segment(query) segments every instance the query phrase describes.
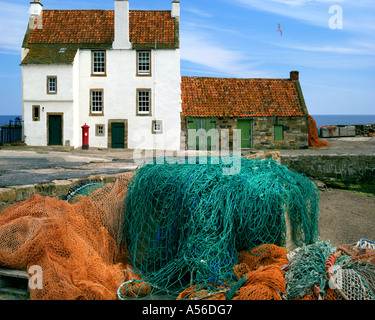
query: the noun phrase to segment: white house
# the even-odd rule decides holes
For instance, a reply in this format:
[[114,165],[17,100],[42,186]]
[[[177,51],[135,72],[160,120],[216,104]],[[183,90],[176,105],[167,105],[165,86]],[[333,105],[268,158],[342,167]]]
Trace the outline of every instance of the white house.
[[39,0],[33,0],[30,9],[30,19],[22,47],[22,117],[24,121],[25,144],[35,146],[60,145],[78,147],[82,145],[82,126],[86,124],[90,127],[89,132],[89,147],[143,149],[179,150],[180,146],[181,120],[181,89],[179,31],[180,5],[178,0],[173,1],[171,11],[129,10],[129,0],[115,0],[114,10],[44,10]]

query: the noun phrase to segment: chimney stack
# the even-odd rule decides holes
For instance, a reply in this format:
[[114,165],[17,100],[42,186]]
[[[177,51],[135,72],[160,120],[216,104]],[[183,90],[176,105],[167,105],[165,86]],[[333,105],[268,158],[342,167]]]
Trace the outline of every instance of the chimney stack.
[[42,20],[43,9],[43,5],[38,1],[40,0],[34,0],[34,2],[30,2],[29,14],[30,14],[28,27],[29,31],[31,29],[42,29],[43,19]]
[[129,0],[115,0],[114,15],[115,15],[114,28],[114,32],[115,32],[114,36],[113,49],[131,49],[132,46],[130,42],[129,35]]
[[34,2],[30,2],[30,7],[29,12],[31,16],[35,16],[35,17],[39,16],[42,11],[43,5],[38,1],[40,0],[34,0]]
[[180,16],[180,4],[179,0],[174,0],[172,3],[172,9],[171,14],[172,18],[179,18]]
[[299,81],[299,71],[291,71],[290,74],[290,80],[293,81]]

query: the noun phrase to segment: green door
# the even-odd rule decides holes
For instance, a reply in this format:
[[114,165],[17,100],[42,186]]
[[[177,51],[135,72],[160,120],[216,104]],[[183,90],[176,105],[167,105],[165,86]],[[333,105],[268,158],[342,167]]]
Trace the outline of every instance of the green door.
[[[200,147],[200,141],[202,144],[202,150],[212,150],[212,148],[215,148],[216,136],[216,132],[214,132],[212,136],[208,134],[210,129],[216,129],[216,118],[192,118],[188,117],[188,129],[190,130],[192,129],[196,131],[196,133],[192,135],[188,133],[188,149],[194,149],[194,136],[195,138],[195,147],[198,151]],[[204,129],[205,134],[199,134],[197,131],[201,129]]]
[[252,120],[238,120],[237,123],[237,129],[240,129],[241,131],[241,148],[252,148]]
[[60,115],[49,115],[48,118],[48,145],[62,145],[62,116]]
[[126,147],[124,145],[125,127],[125,124],[123,123],[113,123],[111,124],[112,134],[112,148],[122,148]]
[[281,125],[275,125],[274,128],[274,139],[275,141],[284,140],[284,133],[283,126]]

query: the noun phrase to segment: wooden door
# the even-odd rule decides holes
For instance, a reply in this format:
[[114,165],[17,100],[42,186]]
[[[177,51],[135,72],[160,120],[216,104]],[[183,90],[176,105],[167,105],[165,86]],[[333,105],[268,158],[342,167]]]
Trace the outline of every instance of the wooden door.
[[48,145],[63,145],[62,140],[62,116],[60,115],[48,115]]
[[246,148],[252,148],[252,120],[237,120],[237,129],[240,129],[241,131],[241,149]]

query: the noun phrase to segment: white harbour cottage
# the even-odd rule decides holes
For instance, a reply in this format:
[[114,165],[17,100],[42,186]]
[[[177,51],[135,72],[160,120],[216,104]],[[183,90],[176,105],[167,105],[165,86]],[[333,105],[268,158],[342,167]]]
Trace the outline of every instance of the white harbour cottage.
[[155,149],[176,150],[180,149],[181,120],[181,88],[179,32],[180,2],[173,0],[171,10],[129,10],[129,0],[114,0],[114,10],[45,10],[39,0],[33,0],[30,9],[30,19],[22,47],[22,117],[24,121],[24,138],[27,145],[39,146],[58,145],[78,147],[82,145],[82,126],[89,125],[89,147],[143,149]]
[[[172,2],[171,10],[129,10],[129,0],[114,0],[114,10],[44,10],[39,0],[31,3],[29,23],[22,46],[22,71],[24,138],[26,144],[37,146],[60,145],[77,147],[118,148],[145,150],[162,150],[201,149],[217,150],[222,141],[221,130],[228,131],[229,148],[233,148],[235,139],[242,149],[283,147],[290,148],[307,148],[309,144],[308,125],[308,111],[301,88],[298,71],[292,71],[287,79],[246,79],[201,77],[180,77],[180,2],[176,0]],[[83,137],[82,126],[89,127],[88,137]]]

